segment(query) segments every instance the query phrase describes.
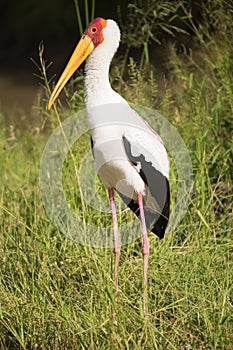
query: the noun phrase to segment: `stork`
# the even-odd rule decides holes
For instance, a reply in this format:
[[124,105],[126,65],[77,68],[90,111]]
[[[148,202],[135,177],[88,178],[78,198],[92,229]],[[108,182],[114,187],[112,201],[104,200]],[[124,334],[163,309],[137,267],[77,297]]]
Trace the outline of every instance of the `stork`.
[[118,227],[116,207],[114,197],[114,190],[116,190],[122,199],[135,214],[140,218],[141,228],[143,263],[143,308],[146,313],[147,307],[147,281],[149,250],[149,244],[147,229],[153,232],[162,240],[168,223],[169,213],[170,192],[168,179],[169,175],[169,160],[166,150],[160,137],[129,105],[125,99],[113,90],[109,82],[109,70],[110,64],[120,42],[120,31],[116,22],[110,19],[96,18],[89,25],[82,36],[52,93],[48,103],[49,110],[65,85],[82,62],[89,56],[85,68],[85,102],[88,122],[90,128],[92,148],[97,171],[104,185],[108,190],[113,226],[113,241],[115,261],[114,266],[114,284],[116,294],[118,290],[118,269],[121,246],[121,239]]

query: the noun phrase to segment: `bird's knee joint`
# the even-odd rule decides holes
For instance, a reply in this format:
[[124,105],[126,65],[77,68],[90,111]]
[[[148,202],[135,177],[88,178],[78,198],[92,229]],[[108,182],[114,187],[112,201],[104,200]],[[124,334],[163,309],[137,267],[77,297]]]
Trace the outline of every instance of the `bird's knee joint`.
[[119,246],[115,247],[114,248],[114,254],[118,254],[119,256],[121,249],[121,247],[117,247]]
[[145,255],[149,255],[149,246],[147,247],[143,247],[142,250],[142,254]]

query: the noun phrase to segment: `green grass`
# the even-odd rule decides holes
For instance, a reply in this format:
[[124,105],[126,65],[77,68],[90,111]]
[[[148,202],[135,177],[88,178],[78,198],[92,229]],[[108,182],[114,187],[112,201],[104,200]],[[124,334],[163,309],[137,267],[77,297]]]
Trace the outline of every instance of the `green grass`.
[[[185,349],[232,349],[232,239],[232,197],[229,205],[223,203],[231,198],[229,194],[222,195],[216,188],[225,177],[219,172],[219,182],[211,183],[209,171],[213,157],[211,150],[206,150],[206,136],[199,133],[195,143],[197,147],[191,151],[195,174],[195,189],[189,209],[180,226],[166,237],[159,245],[156,237],[150,234],[151,251],[149,269],[148,303],[149,307],[148,317],[145,321],[142,311],[142,262],[140,242],[136,242],[123,248],[119,274],[120,293],[115,301],[113,293],[113,255],[111,250],[104,250],[81,246],[60,233],[49,220],[43,207],[38,184],[39,164],[42,152],[47,136],[43,134],[33,135],[29,132],[21,137],[20,133],[16,134],[17,140],[9,140],[9,130],[1,134],[1,219],[0,251],[1,257],[0,280],[0,349]],[[191,121],[188,126],[193,130],[197,130],[199,126]],[[71,190],[75,183],[68,170]],[[97,220],[102,221],[102,215],[97,213]],[[220,211],[216,213],[216,207],[220,207]]]
[[[0,286],[1,303],[0,314],[0,339],[1,349],[158,349],[232,349],[232,302],[231,298],[232,276],[232,219],[226,211],[217,220],[213,205],[221,199],[214,188],[210,187],[207,176],[202,179],[197,175],[196,182],[201,181],[204,188],[193,197],[193,201],[187,214],[181,225],[158,245],[157,237],[150,235],[151,247],[148,296],[149,304],[148,320],[144,319],[142,312],[142,260],[139,241],[123,248],[119,275],[120,293],[115,301],[113,293],[113,255],[111,250],[95,249],[79,245],[57,231],[47,217],[42,206],[38,184],[38,168],[45,137],[40,135],[32,139],[29,134],[25,140],[11,142],[1,137],[1,144],[4,148],[1,161],[3,167],[1,183],[1,228],[0,251],[1,255]],[[201,170],[203,166],[201,161],[197,165]]]
[[[148,314],[146,320],[142,311],[142,267],[141,244],[137,241],[122,248],[119,275],[120,294],[114,299],[113,272],[113,252],[109,249],[96,249],[76,243],[57,230],[47,216],[43,206],[39,186],[39,168],[43,149],[51,132],[60,124],[55,111],[48,114],[42,104],[40,108],[50,123],[46,132],[32,126],[25,132],[6,127],[1,114],[0,144],[1,148],[0,197],[0,349],[130,349],[173,349],[177,350],[200,349],[233,349],[232,314],[233,303],[232,292],[233,247],[232,168],[232,117],[233,113],[232,94],[233,79],[231,58],[232,22],[224,21],[216,15],[217,29],[212,36],[206,34],[206,27],[198,29],[196,48],[192,54],[177,54],[174,45],[168,45],[165,66],[171,68],[162,88],[156,80],[156,69],[152,66],[140,70],[134,60],[130,59],[126,81],[122,78],[121,69],[112,68],[112,84],[130,101],[157,109],[176,127],[186,144],[193,162],[194,182],[191,204],[181,224],[160,242],[153,234],[149,235],[151,247],[148,284]],[[110,225],[109,216],[88,208],[82,203],[75,173],[89,145],[89,138],[86,134],[67,157],[63,170],[65,194],[72,208],[82,215],[87,223],[93,221]],[[78,109],[83,98],[83,90],[73,95],[69,107],[72,112]],[[176,171],[172,167],[171,178],[173,198],[176,190]],[[69,114],[59,106],[58,110],[62,120]],[[77,233],[86,235],[85,228],[77,227]],[[69,99],[72,95],[73,84],[66,92]],[[82,78],[78,82],[82,88]],[[106,193],[100,188],[103,197]],[[123,212],[121,219],[126,220]]]

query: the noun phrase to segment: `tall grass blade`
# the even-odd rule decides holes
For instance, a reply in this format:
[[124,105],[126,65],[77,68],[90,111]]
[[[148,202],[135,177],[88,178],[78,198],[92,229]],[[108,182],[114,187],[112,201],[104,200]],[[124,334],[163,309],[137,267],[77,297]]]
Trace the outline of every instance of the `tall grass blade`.
[[85,9],[85,15],[86,27],[87,27],[90,21],[89,18],[89,13],[88,0],[86,0],[84,1]]
[[77,17],[78,25],[80,36],[82,36],[83,32],[83,28],[82,23],[80,9],[78,3],[78,1],[76,0],[74,0],[74,3]]
[[95,0],[92,0],[91,13],[91,19],[92,21],[95,17]]

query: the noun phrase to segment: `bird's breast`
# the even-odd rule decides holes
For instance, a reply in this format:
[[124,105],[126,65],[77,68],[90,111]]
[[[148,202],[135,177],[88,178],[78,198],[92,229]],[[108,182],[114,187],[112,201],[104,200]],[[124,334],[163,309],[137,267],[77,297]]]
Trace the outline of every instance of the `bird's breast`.
[[133,165],[129,160],[126,154],[122,138],[112,138],[108,137],[101,141],[94,140],[93,145],[93,152],[95,163],[96,170],[100,177],[103,183],[106,188],[114,188],[116,189],[130,198],[134,198],[134,193],[144,193],[145,187],[143,180],[140,176],[138,167]]

